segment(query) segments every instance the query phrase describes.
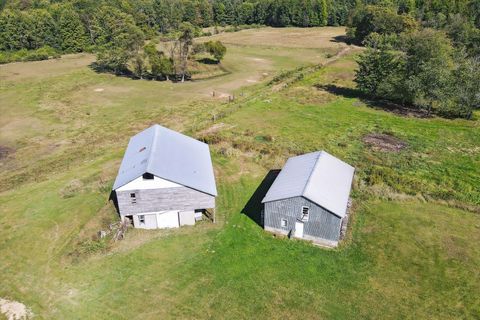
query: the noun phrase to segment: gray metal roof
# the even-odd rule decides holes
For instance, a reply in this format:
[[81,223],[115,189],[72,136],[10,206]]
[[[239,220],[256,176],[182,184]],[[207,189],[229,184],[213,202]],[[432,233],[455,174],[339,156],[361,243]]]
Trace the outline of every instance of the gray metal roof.
[[340,217],[344,217],[346,213],[352,181],[355,169],[351,166],[335,157],[324,151],[319,151],[289,158],[285,165],[265,196],[262,203],[285,199],[293,197],[302,196],[335,214]]
[[202,142],[177,132],[158,125],[153,126],[133,136],[130,140],[113,186],[114,190],[132,181],[147,172],[159,177],[211,195],[216,196],[217,192],[212,164],[208,145]]

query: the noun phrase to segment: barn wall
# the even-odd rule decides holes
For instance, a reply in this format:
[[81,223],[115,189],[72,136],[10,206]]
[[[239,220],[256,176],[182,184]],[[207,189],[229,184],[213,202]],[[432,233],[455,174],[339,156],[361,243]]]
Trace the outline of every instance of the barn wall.
[[[199,191],[183,186],[181,187],[168,188],[116,191],[119,209],[121,215],[128,215],[140,213],[166,211],[170,210],[185,211],[191,211],[197,209],[215,208],[215,197]],[[135,193],[135,201],[132,200],[131,193]]]
[[[296,220],[301,218],[301,212],[302,206],[309,206],[309,220],[304,222],[304,238],[310,240],[314,240],[318,238],[335,242],[339,241],[341,224],[342,219],[303,197],[294,197],[292,198],[265,203],[264,212],[264,224],[266,230],[281,230],[286,234],[294,230]],[[287,220],[287,227],[282,229],[281,222],[282,218]]]
[[139,217],[136,215],[133,216],[133,221],[134,225],[136,228],[149,229],[156,229],[157,227],[157,216],[155,213],[152,213],[148,214],[144,214],[145,218],[145,224],[143,225],[141,225],[139,221]]

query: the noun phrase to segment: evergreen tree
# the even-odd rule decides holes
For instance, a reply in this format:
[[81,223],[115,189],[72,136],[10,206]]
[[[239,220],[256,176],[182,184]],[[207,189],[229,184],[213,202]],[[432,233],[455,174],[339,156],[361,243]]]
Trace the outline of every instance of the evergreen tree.
[[328,22],[328,10],[327,1],[325,0],[321,0],[320,3],[320,10],[319,25],[322,26],[326,26]]
[[0,14],[0,50],[19,50],[28,47],[28,43],[26,35],[28,31],[29,27],[20,11],[16,11],[5,9]]
[[223,3],[219,2],[215,2],[214,7],[213,5],[214,19],[215,23],[220,24],[218,25],[224,26],[227,22],[225,11],[225,6]]
[[85,28],[82,22],[81,22],[79,14],[72,7],[67,5],[68,6],[61,6],[57,11],[57,27],[60,40],[60,46],[63,51],[68,52],[80,52],[86,49],[88,45],[88,40]]
[[402,100],[403,94],[402,86],[403,76],[405,72],[404,67],[405,62],[402,55],[391,46],[391,41],[384,36],[373,34],[367,40],[367,50],[359,57],[355,80],[360,91],[367,95],[379,98],[385,98],[393,100]]
[[36,49],[44,46],[57,47],[61,40],[57,38],[55,22],[49,12],[43,9],[36,9],[34,10],[26,11],[22,13],[27,21],[29,28],[27,32],[28,42],[29,43],[27,49]]

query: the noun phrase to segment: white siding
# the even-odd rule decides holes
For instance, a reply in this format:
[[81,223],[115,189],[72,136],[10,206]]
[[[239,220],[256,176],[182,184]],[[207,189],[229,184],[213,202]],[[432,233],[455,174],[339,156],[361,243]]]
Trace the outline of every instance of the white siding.
[[192,209],[192,211],[180,211],[179,214],[179,218],[180,224],[181,226],[186,225],[195,225],[195,213]]
[[[133,215],[133,219],[134,227],[143,229],[172,228],[178,228],[180,224],[179,223],[179,211],[163,211],[161,212],[155,212],[141,213]],[[141,224],[139,217],[143,215],[145,218],[145,223]],[[192,216],[193,218],[193,211]]]
[[178,211],[164,211],[166,212],[161,212],[157,214],[158,228],[178,228],[179,226],[179,216]]
[[117,191],[137,190],[154,189],[172,188],[177,187],[183,187],[176,183],[154,176],[154,179],[145,179],[141,176],[136,179],[117,189]]
[[[135,228],[148,229],[156,229],[157,227],[157,218],[155,213],[144,213],[146,214],[141,214],[133,216],[133,220]],[[144,223],[140,223],[139,215],[140,216],[143,215],[144,217],[145,222]]]

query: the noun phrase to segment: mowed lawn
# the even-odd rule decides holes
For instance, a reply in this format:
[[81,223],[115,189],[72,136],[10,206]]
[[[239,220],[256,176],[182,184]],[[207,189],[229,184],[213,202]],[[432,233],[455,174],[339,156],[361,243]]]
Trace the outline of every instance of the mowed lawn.
[[[215,100],[198,93],[215,87],[222,77],[184,85],[137,81],[96,74],[85,66],[55,69],[59,74],[20,78],[18,74],[0,79],[1,114],[0,145],[13,149],[0,165],[0,297],[19,301],[30,307],[39,319],[164,319],[168,318],[215,319],[341,319],[364,318],[387,319],[478,319],[480,315],[480,246],[480,144],[479,121],[410,118],[372,107],[351,91],[355,51],[321,69],[300,75],[299,70],[269,85],[268,81],[283,70],[325,61],[291,61],[294,52],[338,50],[336,41],[329,47],[311,45],[313,35],[333,37],[331,29],[273,29],[238,32],[238,43],[229,44],[230,61],[234,61],[229,78],[239,75],[232,91],[242,92],[233,104]],[[177,230],[129,231],[126,240],[108,246],[88,240],[115,216],[107,197],[130,134],[156,122],[210,141],[219,189],[217,225],[206,223]],[[289,156],[322,148],[357,167],[353,193],[354,207],[348,238],[337,250],[324,250],[303,242],[276,238],[262,230],[249,216],[259,213],[245,207],[269,170],[280,168]],[[368,133],[390,133],[408,144],[398,153],[375,150],[362,141]],[[285,32],[291,46],[270,57],[264,47],[255,48],[241,32],[249,32],[259,39],[273,38],[272,32]],[[241,71],[243,58],[252,56],[262,67],[251,65],[252,73]],[[335,85],[336,91],[321,89],[326,85]],[[304,39],[304,46],[298,50],[298,38]]]

